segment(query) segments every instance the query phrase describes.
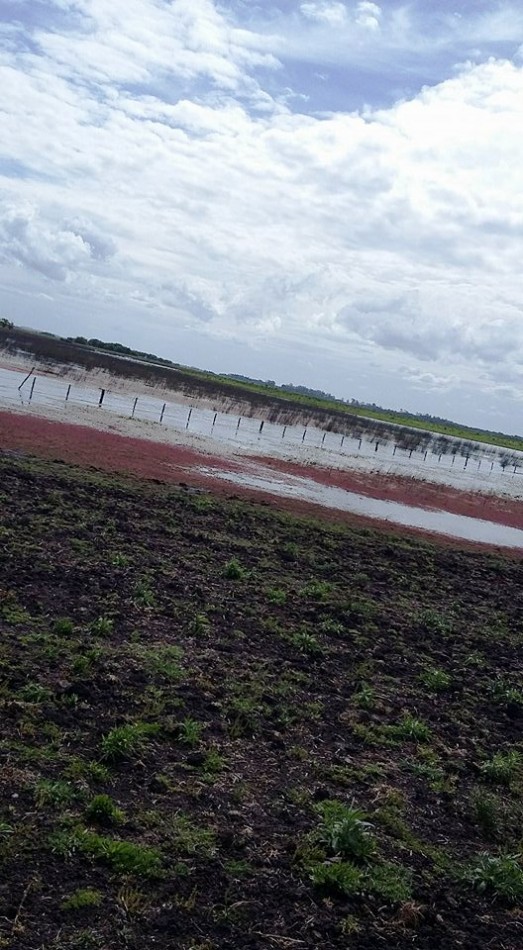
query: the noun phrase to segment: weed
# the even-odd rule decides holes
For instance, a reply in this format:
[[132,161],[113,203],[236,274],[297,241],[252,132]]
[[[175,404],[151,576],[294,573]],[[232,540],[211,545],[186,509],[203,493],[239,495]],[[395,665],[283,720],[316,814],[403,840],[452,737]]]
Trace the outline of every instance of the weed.
[[495,681],[491,686],[490,690],[490,694],[494,702],[508,707],[512,707],[516,709],[523,707],[523,692],[513,686],[504,679],[500,678]]
[[40,809],[47,806],[58,807],[62,807],[69,804],[78,797],[78,791],[70,782],[59,780],[51,781],[53,780],[42,779],[36,785],[33,791],[35,802]]
[[61,908],[65,911],[79,911],[98,907],[102,904],[103,896],[100,891],[93,889],[78,889],[61,903]]
[[267,590],[267,598],[270,603],[278,605],[285,605],[287,598],[286,592],[279,588],[275,588]]
[[490,892],[495,896],[512,903],[519,902],[523,897],[523,870],[521,854],[511,855],[492,856],[487,853],[482,853],[463,871],[463,877],[480,893]]
[[310,877],[314,885],[321,888],[328,894],[340,895],[348,897],[361,893],[362,889],[363,875],[362,870],[351,863],[342,861],[333,861],[313,865],[310,870]]
[[366,816],[358,809],[346,806],[341,802],[333,800],[323,802],[316,807],[322,819],[322,825],[318,832],[318,838],[327,848],[329,853],[333,855],[340,855],[362,861],[366,860],[375,852],[375,842],[371,830],[371,824],[366,820]]
[[481,773],[488,781],[505,785],[509,785],[513,778],[520,772],[523,762],[523,758],[520,752],[516,750],[511,750],[506,753],[498,752],[488,761],[481,764],[480,769]]
[[156,849],[147,847],[123,840],[110,838],[81,828],[70,831],[60,831],[50,836],[50,844],[53,851],[63,857],[69,857],[78,853],[107,864],[117,873],[149,877],[156,877],[161,873],[162,856]]
[[419,612],[417,618],[417,622],[422,630],[446,636],[452,632],[452,625],[448,618],[433,609],[426,609]]
[[87,821],[103,825],[113,825],[121,823],[124,819],[124,813],[116,804],[110,796],[106,794],[101,794],[94,797],[87,806],[85,813]]
[[108,636],[112,633],[114,626],[114,622],[111,618],[104,616],[99,616],[91,625],[91,632],[96,636],[104,637]]
[[136,604],[148,608],[152,608],[156,606],[156,598],[154,593],[146,579],[138,581],[134,589],[134,599]]
[[192,748],[196,747],[200,741],[203,730],[203,724],[191,718],[187,718],[179,724],[179,738],[182,743]]
[[211,625],[207,616],[203,613],[197,613],[193,619],[191,625],[191,633],[197,637],[208,635],[211,629]]
[[74,625],[72,620],[68,618],[59,618],[54,622],[52,630],[54,634],[58,636],[63,637],[71,636],[74,631]]
[[477,789],[471,796],[470,800],[472,817],[485,835],[491,838],[495,837],[499,826],[499,800],[493,796],[486,794],[483,790]]
[[332,591],[332,586],[329,582],[313,580],[302,588],[301,592],[302,596],[319,601],[325,601],[330,595]]
[[192,855],[197,854],[207,857],[212,857],[216,851],[216,841],[214,832],[210,829],[204,828],[194,823],[183,812],[177,812],[173,817],[169,835],[173,846],[177,852],[183,855]]
[[417,742],[424,742],[429,740],[431,736],[430,728],[422,721],[408,714],[406,714],[397,726],[393,727],[396,735],[400,738],[408,740],[413,740]]
[[160,729],[159,725],[144,723],[133,723],[113,728],[101,739],[101,759],[111,763],[115,763],[135,754],[141,749],[146,739],[156,735]]
[[316,637],[306,631],[298,631],[289,636],[289,642],[299,650],[300,652],[310,656],[314,656],[321,655],[324,651],[322,644],[318,641]]
[[450,675],[443,670],[432,667],[429,667],[420,674],[420,681],[429,689],[435,692],[443,692],[449,688],[452,681]]
[[359,688],[354,694],[352,698],[355,705],[361,709],[370,710],[374,708],[376,700],[376,695],[374,689],[366,682],[360,684]]
[[245,580],[250,576],[250,572],[243,568],[236,558],[231,558],[226,564],[223,572],[225,577],[231,580]]
[[412,895],[412,874],[404,868],[389,862],[381,862],[365,872],[364,887],[381,900],[391,904],[402,903],[409,900]]
[[253,874],[255,869],[246,861],[241,859],[232,859],[225,862],[224,867],[227,873],[235,880],[240,880]]
[[53,694],[51,690],[43,685],[35,682],[33,683],[30,682],[21,687],[17,694],[20,700],[29,703],[41,703],[49,701],[53,698]]
[[139,916],[145,912],[149,903],[147,897],[140,891],[127,885],[119,889],[117,896],[117,902],[129,917]]

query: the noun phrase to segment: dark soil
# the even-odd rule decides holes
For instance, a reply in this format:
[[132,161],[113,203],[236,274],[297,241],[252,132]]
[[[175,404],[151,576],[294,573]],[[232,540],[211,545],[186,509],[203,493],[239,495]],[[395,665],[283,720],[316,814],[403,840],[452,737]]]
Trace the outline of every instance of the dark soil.
[[[0,742],[0,947],[60,950],[298,948],[515,950],[523,945],[521,842],[523,722],[522,664],[523,606],[520,559],[451,548],[354,527],[324,524],[239,500],[5,454],[0,459],[0,695],[2,734]],[[329,832],[322,815],[333,800],[342,803],[348,818]],[[495,874],[470,872],[482,854],[494,859]],[[340,887],[332,879],[339,867],[353,874],[353,886]]]

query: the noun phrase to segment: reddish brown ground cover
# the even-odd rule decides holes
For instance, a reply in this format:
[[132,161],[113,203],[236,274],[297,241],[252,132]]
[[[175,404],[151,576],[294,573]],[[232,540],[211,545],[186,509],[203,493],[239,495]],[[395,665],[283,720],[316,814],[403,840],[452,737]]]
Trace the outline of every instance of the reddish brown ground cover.
[[[187,447],[169,445],[98,430],[89,427],[4,411],[0,413],[0,448],[78,464],[112,472],[127,472],[143,478],[175,483],[184,483],[227,495],[231,495],[231,485],[200,473],[201,466],[208,466],[218,470],[239,472],[254,460],[281,473],[307,477],[325,485],[335,486],[364,495],[414,506],[444,510],[455,514],[481,518],[516,528],[523,528],[523,503],[511,499],[464,492],[448,487],[396,476],[341,471],[262,457],[234,461],[223,456],[203,454]],[[331,520],[352,522],[365,520],[358,516],[295,499],[282,498],[244,486],[234,485],[234,495],[257,499],[268,499],[279,508],[300,512],[313,512]],[[394,530],[387,521],[386,530],[405,531],[400,526]]]

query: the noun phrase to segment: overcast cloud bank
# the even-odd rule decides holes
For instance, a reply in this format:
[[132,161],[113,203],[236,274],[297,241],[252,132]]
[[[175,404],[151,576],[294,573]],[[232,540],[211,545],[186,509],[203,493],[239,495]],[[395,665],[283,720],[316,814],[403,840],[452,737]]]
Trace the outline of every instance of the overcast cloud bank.
[[1,24],[0,257],[0,308],[14,320],[71,334],[117,339],[188,363],[318,386],[344,396],[446,415],[490,427],[522,431],[523,259],[523,14],[515,6],[460,3],[460,16],[443,4],[435,15],[426,3],[382,6],[372,2],[290,2],[271,5],[205,0],[76,0],[0,2]]

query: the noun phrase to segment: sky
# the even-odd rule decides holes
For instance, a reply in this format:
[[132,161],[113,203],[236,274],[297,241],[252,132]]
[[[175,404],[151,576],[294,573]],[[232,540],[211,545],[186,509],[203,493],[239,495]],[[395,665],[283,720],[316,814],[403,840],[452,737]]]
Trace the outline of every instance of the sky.
[[340,397],[441,416],[497,430],[523,434],[523,3],[502,0],[389,2],[313,0],[0,0],[0,314],[20,325],[119,342],[193,366],[319,388]]

